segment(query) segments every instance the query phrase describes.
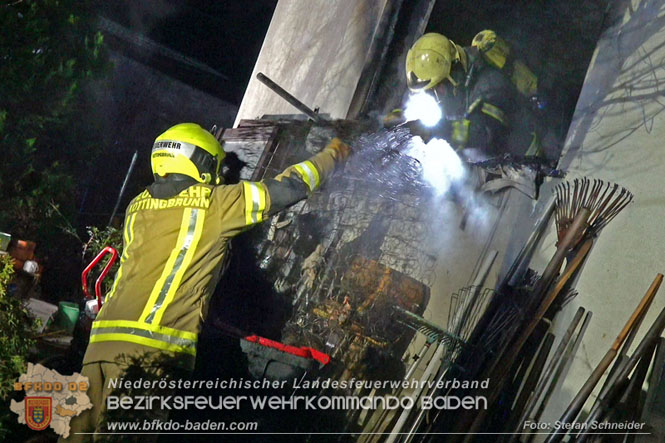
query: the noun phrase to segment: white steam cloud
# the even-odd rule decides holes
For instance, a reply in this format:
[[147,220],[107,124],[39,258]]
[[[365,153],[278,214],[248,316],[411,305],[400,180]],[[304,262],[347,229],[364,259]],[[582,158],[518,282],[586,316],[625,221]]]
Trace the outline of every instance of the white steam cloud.
[[466,170],[463,163],[455,151],[447,141],[435,138],[425,144],[420,137],[414,137],[406,154],[419,161],[421,165],[424,180],[432,186],[439,195],[444,194],[450,188],[452,184],[465,178]]

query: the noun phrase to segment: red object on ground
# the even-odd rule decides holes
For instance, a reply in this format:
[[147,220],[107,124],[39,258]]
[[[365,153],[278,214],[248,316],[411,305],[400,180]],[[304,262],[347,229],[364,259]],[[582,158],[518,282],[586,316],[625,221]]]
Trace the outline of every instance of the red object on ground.
[[105,255],[110,253],[111,257],[103,269],[95,283],[95,294],[98,301],[98,307],[101,308],[103,302],[102,301],[101,286],[102,282],[107,275],[110,269],[116,260],[118,255],[118,253],[113,247],[107,246],[96,256],[84,270],[81,275],[82,281],[82,288],[86,298],[91,299],[92,297],[89,292],[87,278],[90,272],[102,259]]
[[283,344],[279,342],[255,335],[244,337],[245,340],[278,350],[293,355],[304,358],[313,359],[324,365],[328,364],[330,361],[330,356],[315,349],[308,347],[297,347]]

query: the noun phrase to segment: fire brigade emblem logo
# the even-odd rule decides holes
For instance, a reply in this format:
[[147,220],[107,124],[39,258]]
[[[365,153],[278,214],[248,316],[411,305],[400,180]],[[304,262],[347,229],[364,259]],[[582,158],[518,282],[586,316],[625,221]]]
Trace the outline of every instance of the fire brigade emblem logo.
[[25,397],[25,417],[26,423],[30,429],[38,431],[46,429],[50,424],[52,416],[52,397]]

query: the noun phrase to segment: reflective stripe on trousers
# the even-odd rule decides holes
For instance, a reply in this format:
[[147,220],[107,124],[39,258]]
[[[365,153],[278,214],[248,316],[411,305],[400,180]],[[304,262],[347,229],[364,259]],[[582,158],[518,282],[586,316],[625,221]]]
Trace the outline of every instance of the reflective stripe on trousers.
[[93,322],[90,337],[90,343],[96,343],[110,341],[121,341],[130,342],[177,353],[187,353],[192,355],[196,355],[197,334],[191,332],[178,330],[157,325],[153,325],[137,321],[115,320],[102,320]]

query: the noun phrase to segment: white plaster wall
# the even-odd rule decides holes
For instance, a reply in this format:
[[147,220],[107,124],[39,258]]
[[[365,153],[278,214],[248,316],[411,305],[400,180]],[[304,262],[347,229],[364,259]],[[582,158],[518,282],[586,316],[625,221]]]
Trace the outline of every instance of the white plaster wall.
[[262,72],[312,109],[319,107],[320,113],[327,114],[334,118],[344,118],[351,102],[357,84],[378,22],[387,0],[279,0],[256,64],[238,113],[235,125],[242,119],[253,119],[266,114],[296,114],[297,110],[261,83],[255,77],[258,72]]

